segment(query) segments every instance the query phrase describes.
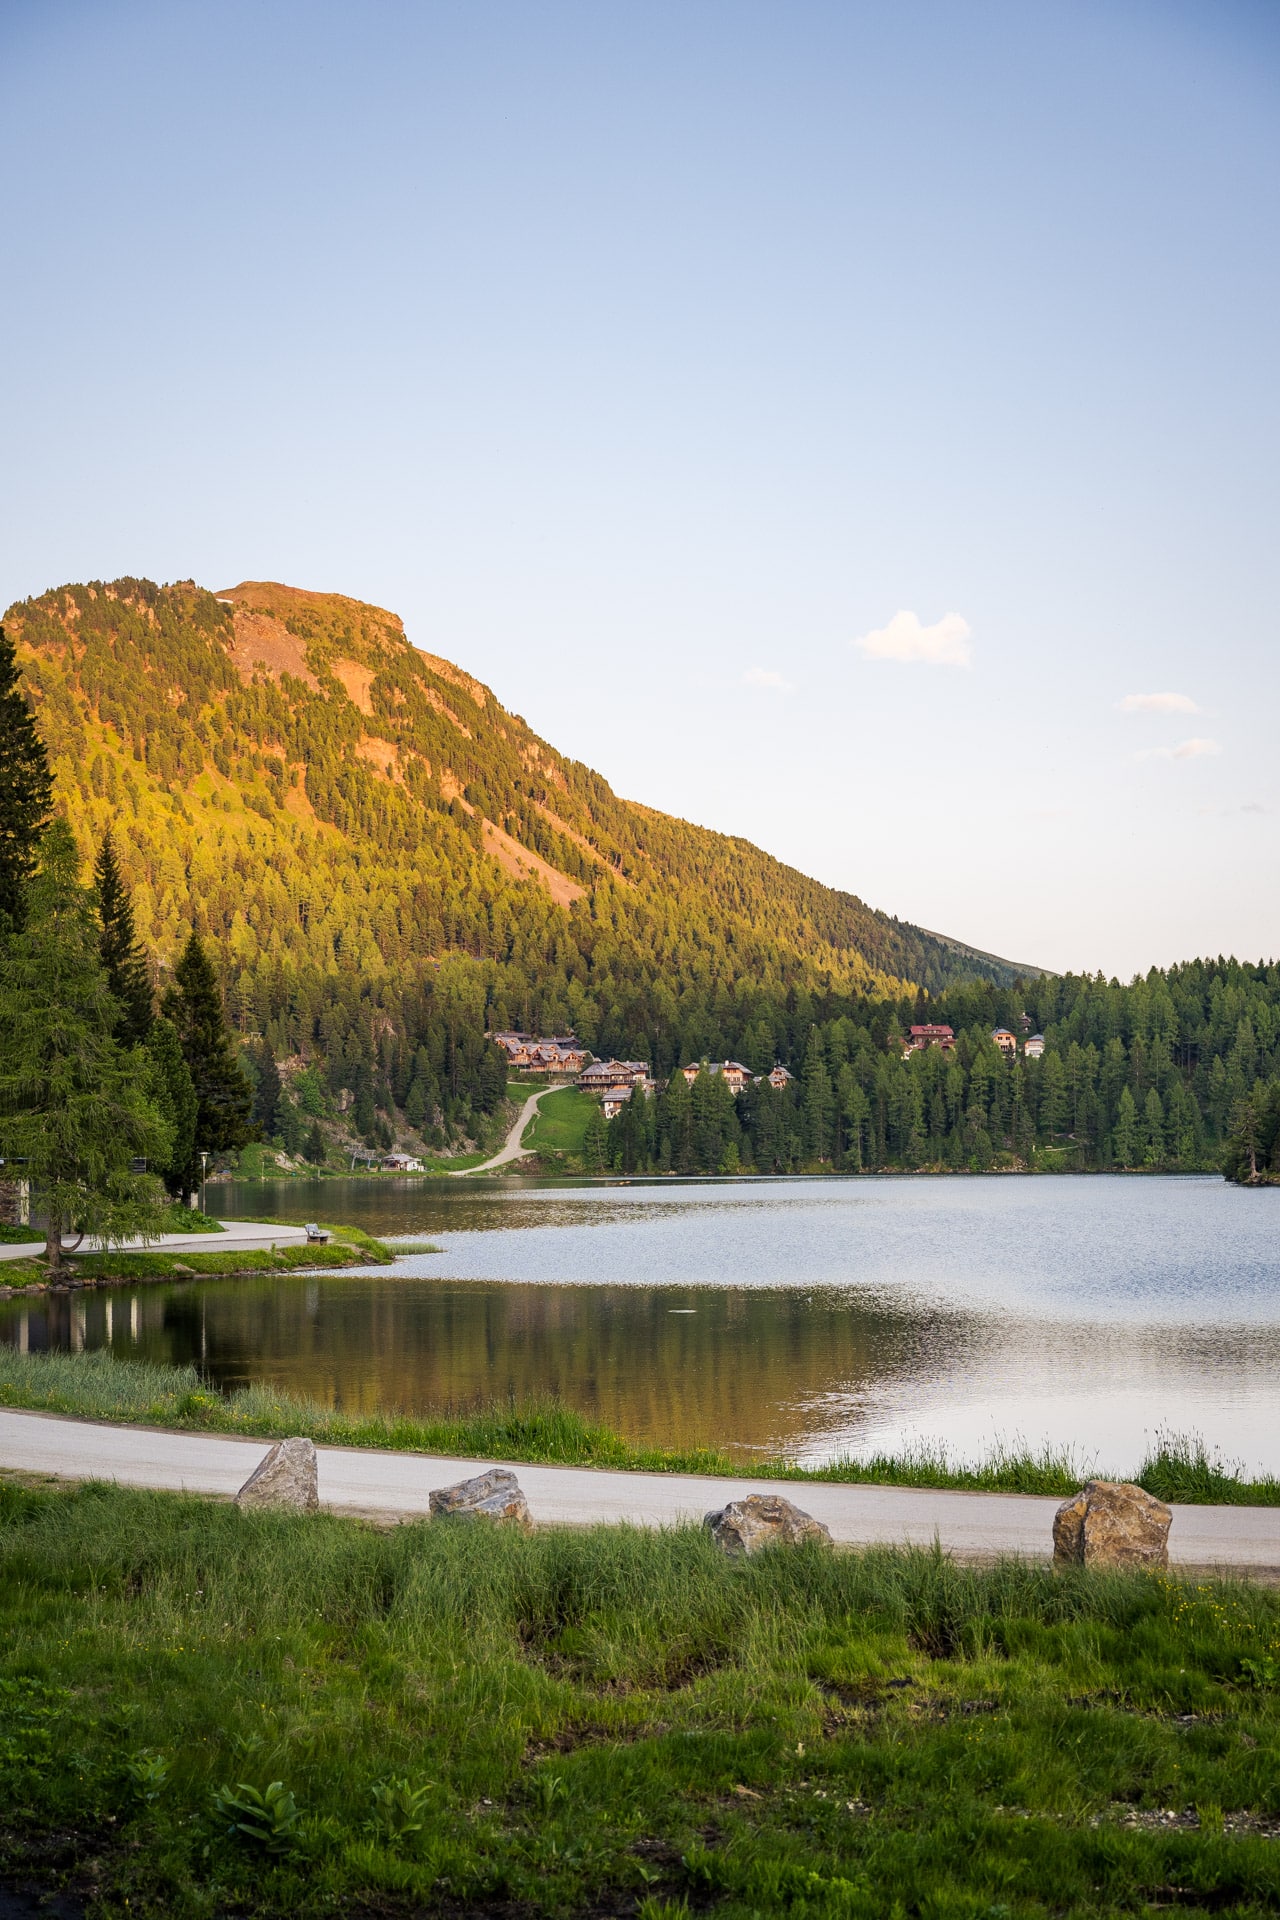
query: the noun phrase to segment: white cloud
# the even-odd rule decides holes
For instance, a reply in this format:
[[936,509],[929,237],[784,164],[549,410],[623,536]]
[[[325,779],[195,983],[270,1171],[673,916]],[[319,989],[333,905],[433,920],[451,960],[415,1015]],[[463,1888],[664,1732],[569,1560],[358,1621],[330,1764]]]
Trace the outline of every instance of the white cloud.
[[1215,755],[1221,752],[1220,744],[1216,740],[1199,737],[1192,737],[1172,747],[1163,747],[1150,749],[1139,755],[1140,759],[1158,758],[1178,760],[1184,760],[1207,755]]
[[957,612],[948,612],[932,626],[923,626],[915,612],[899,610],[885,627],[870,632],[856,639],[854,645],[870,658],[965,667],[971,665],[971,629],[967,621]]
[[790,684],[781,673],[759,667],[752,667],[743,674],[743,684],[757,688],[779,690],[789,690]]
[[1201,710],[1192,699],[1185,695],[1173,692],[1156,693],[1136,693],[1127,695],[1117,704],[1121,712],[1140,712],[1160,714],[1185,713],[1197,713]]

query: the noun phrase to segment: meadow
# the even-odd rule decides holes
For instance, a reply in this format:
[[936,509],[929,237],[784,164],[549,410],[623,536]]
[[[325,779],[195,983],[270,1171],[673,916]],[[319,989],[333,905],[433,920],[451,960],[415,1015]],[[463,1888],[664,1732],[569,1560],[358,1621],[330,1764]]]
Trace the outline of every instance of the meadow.
[[91,1485],[68,1491],[0,1483],[0,1746],[4,1759],[0,1871],[9,1882],[74,1893],[91,1915],[629,1915],[664,1920],[691,1915],[1011,1917],[1187,1912],[1261,1916],[1279,1902],[1280,1595],[1262,1588],[1053,1571],[1014,1562],[972,1571],[931,1553],[775,1551],[748,1563],[726,1561],[701,1529],[534,1533],[437,1520],[381,1532],[329,1516],[293,1516]]

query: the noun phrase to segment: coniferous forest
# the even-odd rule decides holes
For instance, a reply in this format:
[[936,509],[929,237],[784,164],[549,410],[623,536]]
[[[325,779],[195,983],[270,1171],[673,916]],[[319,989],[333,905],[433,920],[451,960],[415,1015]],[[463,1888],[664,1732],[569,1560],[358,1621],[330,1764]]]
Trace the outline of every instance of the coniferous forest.
[[[595,1054],[647,1060],[663,1090],[590,1133],[587,1164],[630,1172],[904,1168],[1227,1169],[1237,1178],[1267,1178],[1280,1163],[1280,967],[1221,959],[1189,963],[1130,983],[1046,974],[920,930],[806,878],[750,846],[618,799],[595,772],[558,754],[462,669],[410,646],[395,616],[350,600],[253,582],[218,597],[192,585],[123,580],[59,589],[11,609],[5,620],[20,676],[8,693],[47,752],[53,795],[38,768],[14,773],[0,863],[12,923],[36,857],[21,824],[61,808],[93,887],[121,1044],[150,1047],[171,1137],[168,1184],[188,1191],[197,1152],[259,1135],[322,1158],[319,1118],[338,1107],[372,1147],[407,1137],[439,1149],[479,1133],[505,1094],[506,1066],[486,1030],[574,1031]],[[779,1061],[795,1076],[781,1092],[760,1081],[737,1097],[711,1072],[688,1085],[675,1067],[728,1057],[763,1075]],[[902,1054],[906,1028],[925,1019],[954,1027],[956,1048]],[[990,1039],[994,1027],[1044,1034],[1042,1058],[1006,1060]]]

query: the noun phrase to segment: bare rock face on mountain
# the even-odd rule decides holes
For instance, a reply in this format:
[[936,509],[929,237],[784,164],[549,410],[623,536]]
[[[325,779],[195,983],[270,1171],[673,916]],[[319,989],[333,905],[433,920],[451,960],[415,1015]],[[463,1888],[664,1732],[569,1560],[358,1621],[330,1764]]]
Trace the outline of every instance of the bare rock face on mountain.
[[793,1546],[811,1542],[832,1545],[831,1533],[824,1525],[785,1499],[775,1495],[751,1495],[704,1516],[704,1525],[724,1552],[734,1555],[752,1554],[775,1544]]
[[507,1469],[496,1468],[460,1483],[431,1491],[429,1498],[430,1511],[433,1517],[483,1517],[519,1525],[528,1530],[532,1524],[527,1502],[515,1475]]
[[1170,1509],[1137,1485],[1090,1480],[1081,1492],[1058,1508],[1053,1524],[1054,1562],[1058,1565],[1082,1565],[1095,1568],[1163,1568],[1168,1566],[1168,1539],[1172,1517]]
[[313,1512],[318,1508],[318,1477],[316,1449],[310,1438],[292,1437],[275,1444],[236,1495],[236,1503],[248,1507],[274,1507]]

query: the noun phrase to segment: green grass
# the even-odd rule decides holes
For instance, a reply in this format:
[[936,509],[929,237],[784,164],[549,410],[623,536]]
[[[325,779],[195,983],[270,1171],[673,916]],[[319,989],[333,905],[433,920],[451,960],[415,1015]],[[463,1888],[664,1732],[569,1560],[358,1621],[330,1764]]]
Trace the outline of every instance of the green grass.
[[96,1485],[69,1492],[0,1485],[0,1876],[78,1892],[97,1916],[495,1916],[627,1915],[657,1920],[714,1910],[718,1920],[1069,1920],[1165,1911],[1260,1917],[1280,1904],[1280,1785],[1280,1595],[1264,1589],[1052,1571],[1013,1562],[977,1572],[930,1553],[778,1551],[746,1564],[726,1561],[697,1526],[650,1535],[622,1528],[536,1534],[440,1520],[379,1532],[328,1515],[288,1516]]
[[[448,1410],[420,1416],[383,1413],[352,1415],[279,1389],[254,1384],[224,1396],[205,1383],[193,1367],[171,1367],[115,1358],[110,1352],[24,1354],[0,1344],[0,1404],[88,1417],[276,1437],[299,1433],[329,1444],[626,1470],[692,1473],[805,1483],[874,1484],[1027,1493],[1064,1498],[1078,1491],[1088,1473],[1070,1454],[996,1448],[986,1461],[961,1467],[939,1448],[803,1468],[783,1460],[740,1460],[713,1448],[663,1449],[632,1444],[611,1429],[552,1398],[495,1404],[475,1411]],[[1191,1504],[1280,1506],[1280,1479],[1251,1479],[1210,1453],[1198,1437],[1163,1433],[1136,1471],[1117,1469],[1107,1477],[1135,1480],[1159,1498]]]
[[0,1244],[26,1244],[42,1241],[43,1237],[39,1230],[26,1225],[18,1226],[0,1222]]
[[[333,1239],[326,1245],[291,1244],[274,1249],[168,1250],[158,1248],[73,1255],[67,1260],[67,1278],[85,1284],[157,1280],[171,1277],[233,1275],[295,1269],[343,1268],[361,1264],[391,1264],[395,1256],[389,1248],[359,1227],[346,1225],[327,1228]],[[48,1278],[44,1261],[22,1260],[0,1265],[0,1285],[17,1286],[42,1283]],[[268,1232],[272,1223],[263,1223]]]
[[196,1208],[188,1208],[176,1202],[168,1209],[166,1219],[161,1229],[165,1233],[213,1234],[225,1232],[225,1228],[222,1222]]
[[587,1126],[593,1113],[599,1112],[599,1102],[572,1085],[551,1092],[540,1104],[521,1144],[530,1152],[582,1155]]

